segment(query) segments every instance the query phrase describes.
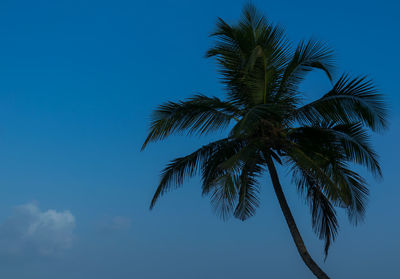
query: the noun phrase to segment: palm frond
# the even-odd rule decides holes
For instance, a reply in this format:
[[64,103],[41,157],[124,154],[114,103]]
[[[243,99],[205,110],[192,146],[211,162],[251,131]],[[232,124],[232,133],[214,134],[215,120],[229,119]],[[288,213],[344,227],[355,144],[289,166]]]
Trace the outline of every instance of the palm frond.
[[195,96],[185,101],[177,102],[168,102],[162,105],[153,113],[150,131],[142,147],[142,151],[146,147],[148,143],[164,139],[174,133],[181,133],[185,131],[189,134],[197,133],[198,134],[203,134],[220,129],[226,128],[230,121],[240,116],[239,110],[231,103],[222,101],[216,97],[211,98],[203,95],[195,95]]
[[228,175],[234,175],[238,172],[240,168],[237,168],[235,161],[230,167],[223,166],[230,160],[243,150],[246,145],[246,140],[232,138],[232,139],[226,142],[213,150],[209,155],[209,159],[203,163],[201,177],[202,175],[202,194],[205,195],[209,194],[212,191],[216,181],[222,177]]
[[224,220],[227,220],[232,214],[235,208],[238,198],[238,191],[237,187],[238,183],[238,179],[239,179],[235,173],[227,173],[213,181],[211,200],[211,204],[213,207],[214,212]]
[[297,87],[304,78],[307,73],[315,69],[319,69],[325,72],[330,81],[332,78],[334,66],[333,51],[327,45],[315,40],[309,40],[307,41],[303,41],[299,43],[294,53],[285,70],[282,78],[280,92],[285,92],[288,88]]
[[332,174],[342,194],[342,200],[347,212],[350,222],[357,225],[361,221],[364,219],[366,205],[368,198],[368,193],[369,193],[365,179],[358,174],[351,170],[349,168],[346,164],[336,164],[336,167],[332,170]]
[[282,28],[278,26],[270,24],[265,17],[261,16],[252,5],[247,5],[243,12],[243,17],[237,25],[230,25],[218,18],[217,29],[212,35],[216,40],[215,46],[207,52],[206,57],[216,57],[222,77],[222,81],[227,85],[229,100],[246,107],[252,104],[257,104],[263,101],[267,92],[272,90],[266,87],[273,85],[279,74],[279,73],[287,61],[289,46],[284,36],[284,32]]
[[172,189],[176,188],[181,186],[185,178],[193,177],[201,167],[202,167],[203,163],[208,161],[210,156],[218,149],[222,149],[224,145],[228,144],[231,140],[226,138],[209,144],[204,146],[192,153],[186,156],[177,158],[171,161],[164,169],[161,176],[161,180],[156,190],[151,202],[150,209],[152,209],[159,198],[161,196]]
[[337,185],[330,175],[325,170],[326,166],[329,162],[330,158],[324,157],[324,155],[316,152],[305,152],[305,149],[295,143],[287,152],[286,163],[290,165],[293,172],[298,169],[310,177],[320,185],[321,189],[326,196],[332,201],[338,202],[341,201],[341,193],[337,187]]
[[238,181],[239,185],[238,186],[239,190],[238,197],[238,202],[234,214],[235,217],[243,221],[254,215],[259,204],[259,197],[258,199],[259,191],[259,185],[257,179],[261,172],[262,172],[262,168],[259,164],[259,160],[258,156],[252,160],[248,160],[243,167],[240,175]]
[[341,124],[345,124],[359,122],[363,123],[374,131],[387,128],[387,110],[382,97],[374,86],[372,82],[365,77],[351,78],[347,75],[342,75],[331,91],[326,94],[321,98],[298,109],[294,112],[293,117],[298,121],[302,123],[317,123],[323,121],[328,123],[331,122]]
[[308,195],[310,206],[312,218],[312,225],[315,232],[321,240],[325,240],[325,257],[327,257],[329,249],[331,244],[335,239],[338,232],[339,227],[336,215],[336,212],[333,206],[329,200],[321,191],[318,187],[313,187],[309,189]]
[[250,144],[238,141],[234,142],[232,141],[229,145],[224,145],[224,149],[220,149],[212,154],[209,159],[204,165],[203,174],[203,194],[212,193],[211,198],[211,202],[217,214],[226,219],[232,212],[233,207],[237,201],[236,207],[233,213],[235,217],[244,220],[253,215],[258,205],[258,192],[259,186],[257,182],[257,178],[262,171],[263,158],[256,143]]
[[361,123],[355,123],[353,124],[347,124],[337,125],[331,128],[328,132],[332,133],[338,141],[340,147],[342,147],[344,151],[346,161],[353,161],[361,165],[365,166],[374,174],[382,178],[382,171],[378,160],[378,156],[371,146],[370,138],[367,132],[363,127]]
[[324,123],[319,123],[312,126],[308,126],[291,129],[289,135],[291,139],[296,142],[302,142],[304,150],[308,149],[308,153],[312,153],[317,151],[323,154],[328,152],[335,158],[340,158],[345,161],[350,162],[354,162],[367,167],[371,172],[381,178],[382,174],[377,155],[371,146],[369,135],[363,127],[361,123],[342,124],[336,125]]
[[299,192],[305,194],[306,201],[310,206],[312,225],[314,231],[320,239],[325,241],[325,259],[328,255],[329,247],[335,239],[339,228],[339,224],[336,215],[336,210],[330,201],[321,190],[321,188],[317,181],[305,171],[299,168],[294,168],[292,181],[295,183]]
[[315,180],[305,172],[300,169],[295,169],[293,173],[293,182],[296,184],[299,191],[305,194],[306,202],[309,204],[312,218],[312,227],[320,239],[325,241],[325,257],[327,257],[330,246],[335,239],[338,232],[339,224],[336,216],[336,212],[332,204],[322,191],[316,180]]
[[[323,194],[335,205],[346,208],[350,221],[355,224],[362,220],[365,212],[365,206],[368,194],[368,189],[365,180],[360,175],[349,169],[348,165],[339,154],[333,151],[324,151],[320,146],[316,145],[313,150],[298,143],[288,155],[291,157],[287,159],[290,164],[294,176],[300,174],[307,178],[307,182],[318,185]],[[306,185],[300,184],[297,179],[297,185]]]

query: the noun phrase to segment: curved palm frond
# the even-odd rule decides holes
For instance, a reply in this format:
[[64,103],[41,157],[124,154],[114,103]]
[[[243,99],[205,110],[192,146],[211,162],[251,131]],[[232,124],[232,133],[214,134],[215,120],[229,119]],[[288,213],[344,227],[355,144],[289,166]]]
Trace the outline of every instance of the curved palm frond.
[[352,161],[367,167],[372,173],[382,178],[382,171],[378,160],[378,156],[371,146],[370,138],[367,132],[363,127],[361,123],[355,123],[353,124],[347,124],[337,125],[328,130],[328,132],[333,134],[338,141],[338,145],[343,149],[345,156],[346,161]]
[[224,146],[229,144],[232,139],[226,138],[206,145],[202,147],[194,152],[186,156],[177,158],[171,161],[164,169],[161,176],[161,180],[156,190],[151,202],[150,209],[152,209],[160,196],[161,196],[173,188],[181,186],[185,178],[191,177],[195,175],[199,169],[199,168],[203,166],[203,163],[208,162],[212,154],[218,150],[224,150]]
[[387,128],[387,110],[382,97],[374,86],[371,81],[366,79],[366,77],[360,77],[351,79],[348,75],[342,75],[331,91],[326,94],[321,98],[302,107],[293,112],[293,116],[296,120],[302,123],[306,123],[331,122],[341,124],[360,122],[375,131]]
[[[212,155],[209,162],[205,163],[205,168],[203,174],[203,194],[212,193],[211,200],[216,213],[225,219],[233,212],[234,216],[239,219],[244,220],[252,216],[258,206],[258,191],[259,186],[256,179],[262,171],[263,157],[259,151],[258,142],[254,143],[236,145],[233,149],[220,150]],[[232,211],[236,202],[236,208]]]
[[[355,161],[368,166],[379,174],[380,168],[376,160],[376,155],[369,147],[366,136],[357,124],[352,125],[344,125],[334,126],[330,128],[323,127],[302,127],[290,132],[290,136],[293,143],[288,153],[289,158],[288,161],[292,164],[292,168],[297,167],[316,181],[328,198],[336,203],[350,207],[355,202],[351,194],[354,192],[360,192],[357,189],[364,191],[364,186],[365,182],[362,177],[350,170],[347,165],[350,162]],[[353,206],[361,209],[363,206]]]
[[299,191],[305,194],[306,202],[309,204],[312,218],[312,227],[320,239],[325,241],[325,257],[326,259],[331,244],[335,239],[338,232],[339,226],[334,207],[328,198],[324,194],[316,181],[306,173],[300,169],[296,169],[293,173],[293,181],[296,185]]
[[240,111],[231,103],[223,101],[216,97],[211,98],[203,95],[195,95],[195,96],[185,101],[177,102],[168,102],[162,105],[160,105],[158,109],[154,111],[152,118],[150,131],[142,147],[142,151],[146,147],[148,143],[164,139],[174,133],[186,131],[189,134],[197,133],[198,134],[203,134],[220,129],[226,128],[230,122],[240,116]]
[[220,147],[215,149],[209,156],[208,160],[203,163],[201,177],[202,175],[202,194],[205,195],[209,194],[213,189],[216,184],[215,183],[222,177],[228,175],[235,176],[239,170],[235,161],[230,167],[226,165],[235,157],[242,152],[246,145],[246,141],[242,139],[233,139],[225,143]]
[[238,197],[238,192],[237,185],[239,184],[238,180],[238,176],[234,173],[227,173],[222,176],[216,179],[213,183],[212,187],[211,202],[212,207],[213,205],[214,212],[224,220],[227,220],[231,216],[235,209],[237,203]]
[[242,168],[242,170],[238,180],[238,186],[239,190],[238,197],[238,202],[234,214],[235,217],[243,221],[254,215],[259,204],[259,186],[257,178],[262,171],[260,155],[256,153],[256,157],[251,160],[247,160]]
[[282,97],[286,98],[289,96],[293,97],[299,94],[298,87],[305,77],[307,73],[315,69],[322,70],[327,76],[330,81],[332,79],[334,68],[333,50],[328,47],[327,45],[315,40],[309,40],[300,42],[294,52],[291,59],[288,62],[285,68],[280,81],[279,90],[275,97],[275,101],[279,101]]
[[333,242],[338,231],[338,224],[333,206],[339,206],[345,208],[350,221],[356,224],[362,220],[365,213],[365,209],[368,193],[365,181],[360,175],[350,170],[345,163],[329,156],[331,154],[321,154],[316,152],[308,151],[310,155],[297,151],[297,155],[290,154],[291,158],[293,179],[299,190],[306,193],[307,200],[310,205],[312,217],[312,223],[314,230],[320,238],[325,240],[325,255],[327,256],[330,245]]
[[326,259],[331,244],[335,239],[338,232],[339,225],[337,219],[335,210],[333,206],[327,197],[316,187],[312,187],[309,191],[308,198],[309,200],[312,218],[312,225],[314,230],[317,234],[320,239],[325,241],[325,246],[324,250]]
[[297,169],[301,170],[301,172],[306,174],[319,184],[322,192],[331,200],[337,202],[341,201],[341,193],[337,187],[337,185],[330,175],[324,170],[329,163],[330,158],[325,157],[324,155],[316,152],[310,152],[306,153],[302,147],[295,143],[288,152],[287,150],[287,155],[286,162],[291,166],[291,170],[294,171]]
[[[312,126],[308,126],[291,129],[289,135],[291,139],[296,142],[301,141],[308,144],[305,148],[314,149],[321,145],[330,146],[330,149],[336,157],[340,157],[344,160],[350,162],[354,162],[366,167],[374,174],[379,177],[383,176],[377,155],[371,146],[370,138],[367,132],[363,127],[361,123],[343,124],[335,125],[323,123],[319,123]],[[320,150],[322,154],[325,150]]]
[[312,181],[316,185],[318,185],[320,189],[334,205],[346,208],[350,221],[356,224],[363,219],[368,193],[365,180],[358,174],[350,170],[347,164],[341,154],[329,148],[316,145],[311,150],[308,146],[302,149],[300,144],[296,144],[289,156],[288,161],[292,166],[293,175],[296,176],[300,172],[303,176],[307,176],[308,181]]
[[332,170],[332,174],[335,178],[335,183],[339,186],[337,187],[341,190],[343,205],[346,209],[349,219],[349,221],[356,225],[364,219],[365,211],[366,204],[368,199],[368,193],[369,193],[365,179],[358,174],[353,171],[349,169],[347,165],[343,163],[337,163],[335,168]]

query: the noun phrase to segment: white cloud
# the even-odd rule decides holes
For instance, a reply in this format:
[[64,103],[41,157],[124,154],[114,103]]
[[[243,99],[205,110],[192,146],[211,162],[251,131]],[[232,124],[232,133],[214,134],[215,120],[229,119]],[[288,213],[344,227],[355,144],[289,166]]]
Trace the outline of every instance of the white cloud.
[[42,255],[48,255],[57,254],[71,247],[74,238],[75,218],[69,211],[57,211],[52,209],[45,211],[41,211],[37,204],[33,203],[30,203],[15,207],[13,213],[5,222],[0,225],[0,249],[4,252],[17,255],[19,254],[32,253]]

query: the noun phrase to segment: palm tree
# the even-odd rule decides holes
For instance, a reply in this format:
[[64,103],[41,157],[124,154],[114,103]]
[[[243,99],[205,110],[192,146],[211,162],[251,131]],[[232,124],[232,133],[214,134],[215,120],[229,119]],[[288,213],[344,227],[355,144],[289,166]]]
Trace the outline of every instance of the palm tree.
[[[277,198],[295,244],[302,259],[317,278],[329,278],[311,257],[307,250],[291,212],[282,189],[275,165],[286,167],[293,176],[293,182],[310,207],[313,228],[319,238],[325,241],[325,256],[338,231],[337,207],[346,209],[350,222],[356,224],[363,218],[368,190],[365,179],[350,168],[357,164],[362,165],[378,177],[382,175],[376,154],[370,144],[368,131],[378,131],[387,128],[387,112],[381,96],[375,88],[372,82],[365,77],[351,77],[345,74],[333,81],[334,62],[332,50],[322,43],[314,40],[306,40],[293,47],[286,39],[282,28],[269,22],[250,5],[244,7],[242,19],[233,26],[218,18],[216,31],[212,35],[216,40],[214,45],[205,56],[216,58],[226,90],[226,100],[202,95],[196,95],[183,101],[162,103],[153,113],[150,131],[142,149],[149,143],[164,139],[173,134],[186,133],[192,135],[202,135],[222,129],[230,129],[225,138],[205,145],[189,155],[172,160],[162,172],[162,177],[150,205],[151,210],[159,197],[174,188],[181,186],[186,178],[199,174],[202,178],[202,193],[210,196],[212,207],[224,219],[232,215],[242,221],[254,215],[259,203],[259,177],[268,171]],[[315,69],[323,71],[332,84],[332,89],[317,100],[304,104],[304,96],[299,88],[307,73]]]

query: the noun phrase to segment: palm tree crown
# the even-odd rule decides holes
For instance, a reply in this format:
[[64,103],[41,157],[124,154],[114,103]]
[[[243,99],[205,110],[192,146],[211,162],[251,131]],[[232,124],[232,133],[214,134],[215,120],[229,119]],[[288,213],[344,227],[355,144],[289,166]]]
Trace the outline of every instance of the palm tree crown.
[[[368,190],[365,179],[351,169],[354,163],[367,167],[376,176],[382,175],[375,151],[371,147],[368,130],[377,131],[387,128],[387,112],[381,96],[371,81],[364,77],[351,77],[345,74],[333,81],[334,59],[332,50],[319,41],[311,40],[302,41],[295,48],[286,39],[282,28],[269,22],[250,5],[244,8],[242,19],[232,26],[219,18],[213,36],[216,40],[214,45],[205,56],[216,58],[226,91],[226,99],[196,95],[184,101],[163,103],[154,111],[149,134],[143,146],[177,133],[201,135],[222,129],[231,128],[227,137],[206,145],[189,155],[172,160],[163,171],[161,181],[151,202],[151,209],[160,196],[172,189],[181,186],[185,178],[200,174],[202,178],[202,190],[205,195],[209,195],[214,209],[223,219],[231,216],[244,220],[254,215],[259,203],[259,177],[265,173],[270,173],[283,211],[289,210],[283,196],[279,196],[280,186],[278,178],[274,176],[276,163],[288,167],[299,192],[303,194],[311,209],[312,225],[319,238],[324,240],[326,254],[339,229],[335,207],[346,209],[351,222],[356,223],[363,218]],[[304,94],[298,89],[307,73],[315,69],[323,71],[332,83],[331,90],[315,101],[304,104]],[[284,213],[290,228],[290,216]]]

